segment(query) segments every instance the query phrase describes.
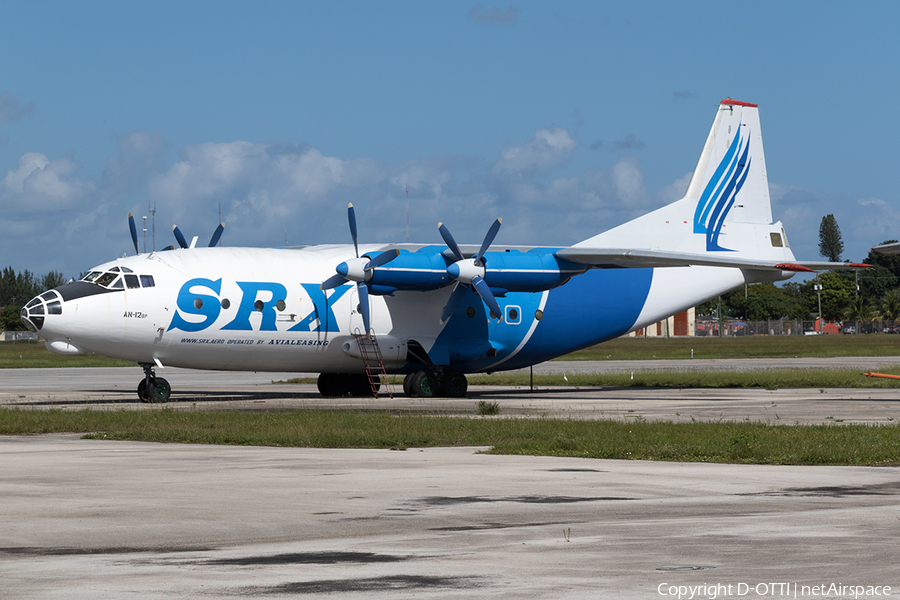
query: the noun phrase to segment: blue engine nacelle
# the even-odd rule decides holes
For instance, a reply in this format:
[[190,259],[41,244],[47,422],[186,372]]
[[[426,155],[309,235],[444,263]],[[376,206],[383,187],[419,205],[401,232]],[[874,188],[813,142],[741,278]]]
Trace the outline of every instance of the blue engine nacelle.
[[[516,250],[485,253],[483,258],[485,270],[484,280],[497,295],[503,295],[508,292],[539,292],[554,288],[564,283],[574,275],[584,273],[588,267],[556,257],[551,248],[523,252]],[[390,294],[397,290],[420,291],[436,290],[455,283],[447,268],[454,263],[454,259],[430,247],[416,252],[401,250],[398,256],[385,265],[375,268],[368,282],[371,294]]]
[[484,254],[485,281],[491,289],[501,294],[507,292],[539,292],[554,288],[565,283],[571,277],[585,272],[587,267],[555,256],[552,252],[544,250],[522,252],[515,250],[509,250],[502,252],[488,252]]

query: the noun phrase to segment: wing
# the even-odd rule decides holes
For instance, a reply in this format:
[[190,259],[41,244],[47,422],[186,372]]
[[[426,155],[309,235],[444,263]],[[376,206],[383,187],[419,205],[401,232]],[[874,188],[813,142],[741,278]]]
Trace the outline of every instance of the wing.
[[[839,263],[820,261],[802,261],[786,262],[764,261],[742,258],[734,258],[708,253],[700,254],[640,249],[571,247],[559,250],[555,255],[568,261],[586,265],[596,268],[646,268],[696,266],[706,266],[778,271],[810,272],[840,269],[856,269],[872,267],[872,265],[857,263]],[[900,246],[896,252],[900,253]]]

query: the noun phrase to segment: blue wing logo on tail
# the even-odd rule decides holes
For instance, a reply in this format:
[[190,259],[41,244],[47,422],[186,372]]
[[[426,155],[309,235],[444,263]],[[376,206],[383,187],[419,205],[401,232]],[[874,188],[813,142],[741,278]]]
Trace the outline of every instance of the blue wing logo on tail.
[[731,145],[706,186],[696,207],[694,218],[694,233],[706,234],[706,251],[734,251],[719,245],[719,238],[726,217],[733,205],[736,197],[746,180],[750,168],[749,147],[749,132],[745,135],[745,127],[741,126]]

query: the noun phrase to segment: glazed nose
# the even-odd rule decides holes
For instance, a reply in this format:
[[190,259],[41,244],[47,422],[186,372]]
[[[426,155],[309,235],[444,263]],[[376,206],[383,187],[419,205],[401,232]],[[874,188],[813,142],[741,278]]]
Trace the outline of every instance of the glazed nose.
[[34,332],[40,331],[43,327],[45,319],[48,315],[62,315],[62,298],[57,291],[51,290],[34,298],[23,307],[20,314],[20,318],[28,329]]

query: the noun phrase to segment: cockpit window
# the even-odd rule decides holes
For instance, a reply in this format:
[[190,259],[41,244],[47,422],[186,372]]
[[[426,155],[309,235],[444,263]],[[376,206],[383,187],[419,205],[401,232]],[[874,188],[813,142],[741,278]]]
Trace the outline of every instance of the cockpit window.
[[110,287],[110,284],[118,277],[118,273],[106,272],[108,273],[103,273],[92,282],[96,284],[105,287]]
[[152,275],[134,275],[132,270],[126,267],[112,267],[107,272],[99,271],[93,271],[82,278],[82,281],[90,282],[109,289],[121,290],[126,288],[131,289],[138,289],[142,287],[155,287],[154,279]]

